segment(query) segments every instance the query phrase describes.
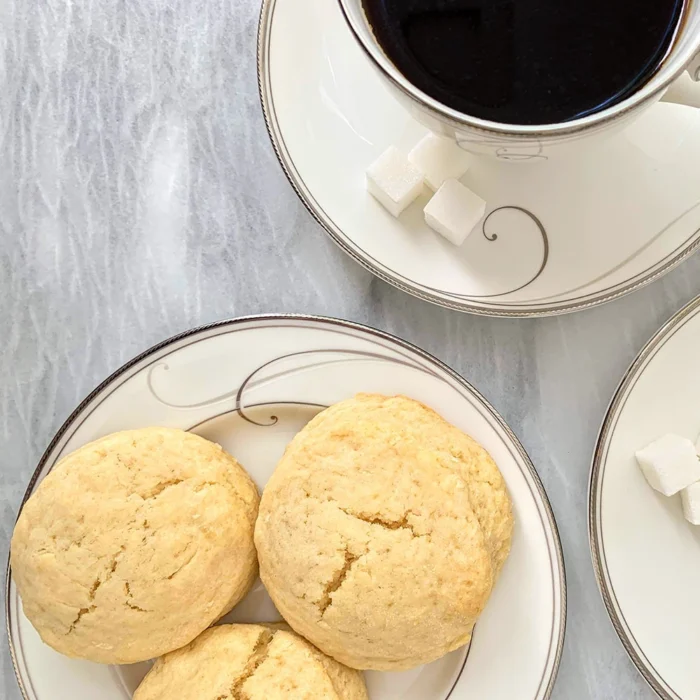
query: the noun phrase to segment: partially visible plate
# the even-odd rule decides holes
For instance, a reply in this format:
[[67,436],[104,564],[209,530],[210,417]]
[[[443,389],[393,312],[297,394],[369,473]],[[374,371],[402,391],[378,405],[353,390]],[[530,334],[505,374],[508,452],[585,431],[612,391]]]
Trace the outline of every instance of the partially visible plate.
[[589,534],[595,570],[609,615],[629,655],[650,685],[665,700],[697,700],[700,696],[700,529],[685,521],[679,496],[668,499],[650,488],[636,464],[635,452],[666,433],[675,433],[695,440],[700,431],[700,296],[671,319],[645,347],[624,378],[613,399],[601,431],[592,466],[589,497]]
[[486,215],[462,246],[454,247],[426,226],[422,210],[428,199],[423,195],[396,220],[365,191],[365,170],[391,144],[407,153],[427,132],[393,96],[347,28],[337,0],[264,0],[259,29],[258,68],[261,102],[271,140],[286,175],[306,207],[341,248],[378,277],[415,296],[459,311],[496,316],[540,316],[570,312],[598,305],[640,288],[672,269],[700,247],[700,109],[665,102],[653,106],[626,131],[597,146],[593,144],[576,156],[548,159],[536,149],[498,144],[501,159],[478,157],[462,181],[488,202]]
[[[123,367],[93,392],[70,417],[50,445],[30,483],[27,498],[61,456],[94,439],[118,430],[157,425],[189,429],[221,444],[242,462],[262,489],[291,438],[324,407],[363,391],[407,395],[427,404],[487,447],[502,470],[514,503],[516,522],[512,551],[486,610],[477,625],[470,649],[460,649],[434,663],[405,673],[367,673],[371,700],[457,700],[477,698],[493,700],[543,700],[550,696],[559,665],[566,620],[566,595],[562,553],[554,518],[541,483],[523,448],[498,414],[467,382],[430,355],[387,334],[347,322],[300,316],[264,316],[239,319],[196,329],[158,345]],[[23,614],[20,600],[8,569],[7,622],[11,651],[20,687],[26,700],[122,700],[130,697],[149,665],[110,667],[65,658],[43,644]],[[259,583],[228,619],[252,622],[279,619],[263,587]]]

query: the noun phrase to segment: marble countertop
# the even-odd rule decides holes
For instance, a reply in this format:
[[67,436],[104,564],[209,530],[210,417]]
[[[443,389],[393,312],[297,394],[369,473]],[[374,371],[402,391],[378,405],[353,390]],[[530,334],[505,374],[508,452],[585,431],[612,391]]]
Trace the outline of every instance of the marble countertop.
[[[81,398],[119,365],[156,342],[191,327],[219,319],[258,312],[300,312],[335,316],[376,326],[414,342],[448,363],[476,385],[503,415],[526,446],[549,493],[561,531],[568,573],[569,615],[565,652],[554,696],[555,700],[650,699],[654,696],[625,655],[604,610],[591,568],[586,527],[586,494],[590,460],[600,420],[622,374],[650,335],[676,310],[700,291],[700,256],[692,259],[658,283],[604,307],[560,318],[514,321],[466,316],[418,301],[372,277],[341,252],[307,214],[281,172],[265,131],[257,94],[255,48],[259,0],[132,0],[122,3],[57,0],[6,0],[0,9],[0,388],[0,560],[5,561],[16,512],[36,462],[53,435]],[[9,700],[20,698],[3,635],[1,644],[0,695]]]

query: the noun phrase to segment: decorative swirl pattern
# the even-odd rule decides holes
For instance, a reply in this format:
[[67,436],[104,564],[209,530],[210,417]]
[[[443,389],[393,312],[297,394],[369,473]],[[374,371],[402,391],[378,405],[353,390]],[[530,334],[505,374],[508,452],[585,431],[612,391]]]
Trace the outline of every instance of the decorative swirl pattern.
[[501,160],[516,162],[532,161],[536,160],[545,161],[549,159],[543,152],[544,148],[542,141],[524,141],[520,143],[502,139],[491,139],[487,137],[473,137],[458,133],[457,138],[457,144],[464,150],[471,152],[478,149],[494,156]]
[[[271,427],[278,423],[279,417],[271,414],[268,422],[261,422],[254,420],[246,414],[244,399],[245,394],[252,389],[258,389],[270,384],[306,371],[341,363],[371,361],[384,361],[414,369],[434,377],[438,376],[435,372],[407,357],[402,358],[374,353],[343,349],[324,349],[304,351],[282,355],[262,364],[246,377],[238,388],[219,395],[205,401],[192,404],[177,404],[167,401],[159,394],[154,385],[154,375],[156,371],[170,371],[170,366],[165,362],[156,364],[149,369],[147,376],[147,385],[152,396],[163,405],[176,410],[194,410],[211,407],[229,401],[235,401],[234,411],[247,422],[262,427]],[[266,376],[264,371],[283,361],[295,358],[303,358],[310,361]],[[334,359],[320,359],[319,356],[330,356]]]
[[540,219],[534,214],[525,208],[513,205],[506,205],[495,209],[486,216],[482,224],[482,233],[485,239],[491,242],[495,242],[499,240],[499,236],[496,232],[490,233],[487,231],[487,227],[494,216],[500,212],[510,210],[520,212],[530,219],[536,226],[542,238],[543,246],[543,254],[541,263],[539,268],[533,276],[517,288],[496,294],[490,295],[472,295],[476,298],[494,298],[503,296],[514,293],[523,289],[533,283],[543,272],[548,262],[550,249],[549,242],[546,230]]

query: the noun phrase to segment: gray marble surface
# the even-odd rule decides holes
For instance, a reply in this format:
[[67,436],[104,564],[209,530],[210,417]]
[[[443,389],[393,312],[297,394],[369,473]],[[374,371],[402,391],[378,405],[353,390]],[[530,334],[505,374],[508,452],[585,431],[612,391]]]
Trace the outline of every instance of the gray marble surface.
[[[430,306],[377,281],[338,250],[300,205],[277,164],[261,118],[255,75],[255,43],[259,0],[133,0],[103,3],[92,0],[7,0],[0,4],[0,536],[0,560],[5,561],[14,518],[28,480],[43,449],[76,404],[106,375],[151,344],[196,325],[242,314],[272,311],[305,312],[356,320],[395,333],[434,353],[468,378],[491,400],[522,440],[539,470],[556,511],[566,556],[570,602],[566,645],[555,700],[648,699],[654,697],[628,660],[607,619],[591,570],[586,527],[586,494],[589,465],[597,429],[618,380],[641,346],[663,321],[700,291],[700,258],[692,259],[660,282],[607,306],[568,317],[514,321],[472,317]],[[1,642],[0,694],[9,700],[19,697],[4,637]]]

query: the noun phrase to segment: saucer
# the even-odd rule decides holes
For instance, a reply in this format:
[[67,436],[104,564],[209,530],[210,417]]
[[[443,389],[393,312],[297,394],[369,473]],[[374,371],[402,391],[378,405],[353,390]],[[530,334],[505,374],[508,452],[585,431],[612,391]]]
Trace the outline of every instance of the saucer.
[[497,316],[537,316],[570,312],[607,302],[655,280],[685,259],[700,245],[700,110],[667,102],[655,105],[625,132],[577,156],[547,160],[540,154],[503,153],[506,158],[523,160],[516,163],[478,156],[463,181],[487,201],[487,213],[461,248],[454,247],[426,226],[422,211],[428,197],[419,198],[397,221],[365,191],[365,169],[390,145],[409,151],[427,132],[392,96],[352,37],[336,0],[264,0],[259,31],[258,54],[260,95],[270,137],[284,171],[306,207],[342,249],[380,278],[418,297],[456,310]]
[[[422,401],[484,445],[502,471],[513,503],[515,522],[512,549],[490,599],[475,629],[471,644],[429,664],[404,672],[365,674],[371,700],[463,700],[486,697],[490,700],[545,700],[550,697],[559,666],[566,623],[566,588],[562,551],[554,517],[541,481],[523,448],[497,412],[465,380],[427,353],[390,335],[354,323],[302,316],[262,316],[232,320],[193,330],[155,346],[117,371],[78,407],[52,441],[29,484],[25,501],[62,456],[93,440],[115,431],[158,425],[190,430],[223,446],[241,462],[262,491],[289,442],[307,422],[327,406],[362,392],[403,394]],[[23,697],[27,700],[129,700],[151,664],[145,663],[127,666],[108,666],[67,658],[44,644],[23,613],[20,599],[8,569],[6,611],[11,654]],[[280,618],[260,581],[224,622],[271,622]]]
[[695,440],[700,430],[700,296],[682,310],[653,337],[625,375],[606,415],[594,456],[589,493],[589,532],[595,571],[608,613],[631,659],[657,694],[665,700],[700,698],[700,676],[697,663],[700,653],[700,608],[696,602],[700,583],[700,529],[685,520],[680,495],[667,499],[648,485],[636,462],[634,453],[668,432]]

